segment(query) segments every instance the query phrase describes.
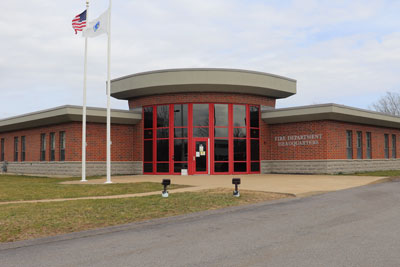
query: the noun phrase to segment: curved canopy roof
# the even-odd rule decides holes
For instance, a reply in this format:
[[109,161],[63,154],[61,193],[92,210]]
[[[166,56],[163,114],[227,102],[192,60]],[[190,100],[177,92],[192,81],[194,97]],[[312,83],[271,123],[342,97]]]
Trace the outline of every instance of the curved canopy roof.
[[139,73],[115,79],[111,81],[111,95],[116,98],[121,99],[127,99],[144,96],[171,93],[200,92],[244,93],[265,96],[275,98],[284,98],[292,95],[296,93],[296,80],[267,73],[234,69],[218,69],[203,68],[199,69],[170,69]]

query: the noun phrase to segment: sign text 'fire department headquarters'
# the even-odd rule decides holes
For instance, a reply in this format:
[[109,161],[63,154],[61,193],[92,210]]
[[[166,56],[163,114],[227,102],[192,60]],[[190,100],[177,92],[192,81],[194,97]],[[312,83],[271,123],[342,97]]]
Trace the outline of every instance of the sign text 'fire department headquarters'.
[[315,145],[319,144],[319,143],[322,138],[322,134],[306,134],[304,135],[296,135],[276,136],[274,137],[274,141],[278,143],[278,146],[302,146]]

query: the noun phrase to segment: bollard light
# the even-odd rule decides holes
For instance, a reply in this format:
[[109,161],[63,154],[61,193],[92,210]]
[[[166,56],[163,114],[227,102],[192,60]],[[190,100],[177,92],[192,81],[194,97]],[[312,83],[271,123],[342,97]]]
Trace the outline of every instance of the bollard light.
[[236,185],[235,186],[235,190],[233,192],[233,196],[238,197],[240,197],[240,192],[239,194],[238,186],[241,182],[241,179],[239,178],[233,178],[232,180],[232,184]]
[[171,183],[170,179],[163,179],[161,184],[164,186],[164,190],[162,192],[162,197],[168,197],[169,195],[167,190],[167,186],[171,184]]

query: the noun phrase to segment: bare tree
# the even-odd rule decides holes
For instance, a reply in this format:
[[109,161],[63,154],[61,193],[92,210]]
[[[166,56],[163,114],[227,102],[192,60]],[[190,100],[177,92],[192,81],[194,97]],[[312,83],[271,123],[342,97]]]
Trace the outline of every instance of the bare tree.
[[400,116],[400,94],[395,92],[385,92],[387,93],[376,102],[369,107],[379,112],[397,116]]

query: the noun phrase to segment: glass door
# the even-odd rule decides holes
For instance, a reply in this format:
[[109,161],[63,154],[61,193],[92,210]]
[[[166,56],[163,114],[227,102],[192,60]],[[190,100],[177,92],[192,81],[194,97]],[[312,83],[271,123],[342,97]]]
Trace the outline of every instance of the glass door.
[[195,160],[194,173],[197,174],[208,174],[208,140],[206,139],[195,139],[194,146],[194,162]]

